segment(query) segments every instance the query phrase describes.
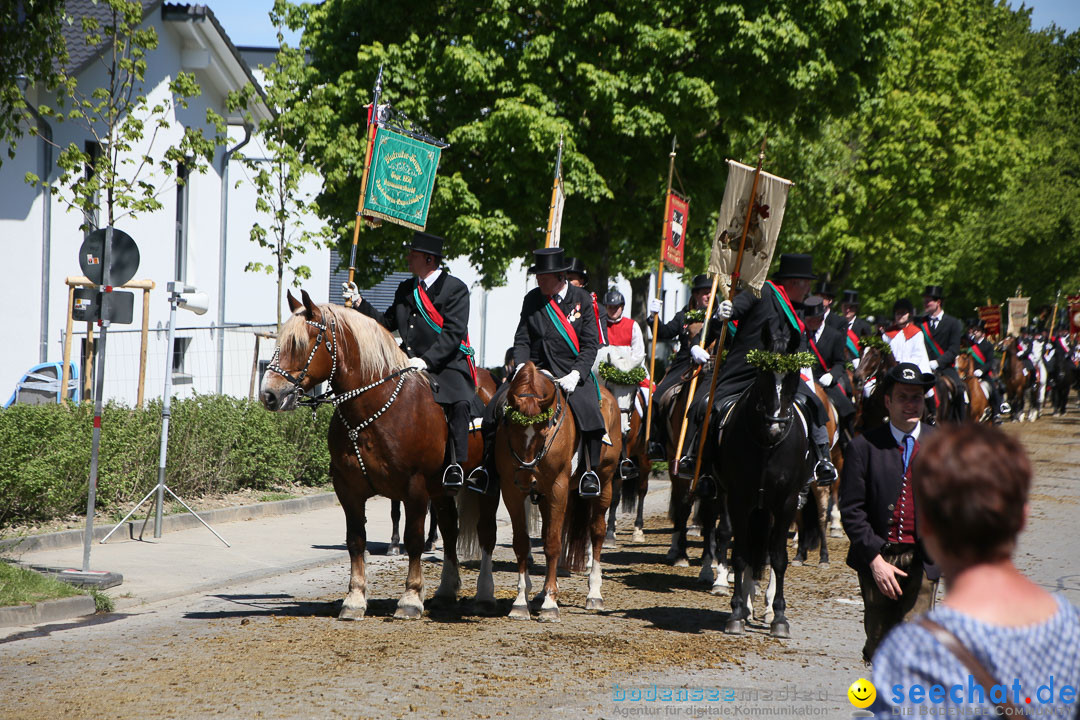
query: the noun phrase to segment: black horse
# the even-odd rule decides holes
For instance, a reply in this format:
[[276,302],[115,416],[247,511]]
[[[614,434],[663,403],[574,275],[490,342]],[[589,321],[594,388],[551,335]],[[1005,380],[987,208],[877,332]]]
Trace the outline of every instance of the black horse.
[[[796,513],[799,491],[812,471],[806,422],[796,407],[795,398],[801,378],[799,372],[776,372],[759,368],[754,381],[739,397],[726,421],[716,412],[710,423],[710,437],[719,437],[719,444],[711,444],[705,459],[722,492],[733,536],[732,563],[734,582],[731,604],[732,611],[725,628],[727,634],[743,634],[749,613],[748,602],[754,578],[762,580],[766,564],[770,565],[775,576],[775,596],[772,606],[774,616],[770,625],[771,635],[778,637],[790,637],[790,627],[785,615],[783,584],[787,564],[787,533]],[[777,354],[792,355],[798,348],[801,336],[783,324],[771,331],[767,325],[762,331],[763,347]]]
[[1044,354],[1044,362],[1047,369],[1048,381],[1052,410],[1051,415],[1066,414],[1069,395],[1074,379],[1075,369],[1067,353],[1055,342],[1049,346],[1050,350]]

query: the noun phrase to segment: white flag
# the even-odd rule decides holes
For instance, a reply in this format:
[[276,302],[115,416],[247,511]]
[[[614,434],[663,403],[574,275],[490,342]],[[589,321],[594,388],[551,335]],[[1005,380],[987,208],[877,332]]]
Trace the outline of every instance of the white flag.
[[1015,337],[1019,335],[1020,329],[1028,324],[1029,298],[1024,297],[1008,298],[1008,324],[1007,333]]
[[[743,284],[759,296],[770,266],[784,215],[787,197],[793,182],[762,171],[759,177],[753,215],[749,224],[740,274]],[[755,168],[728,159],[729,171],[708,269],[710,275],[720,275],[719,284],[725,299],[728,295],[747,215],[754,178]]]
[[563,190],[563,183],[561,177],[556,179],[553,191],[553,204],[551,210],[551,216],[549,234],[547,247],[560,247],[561,222],[565,198]]

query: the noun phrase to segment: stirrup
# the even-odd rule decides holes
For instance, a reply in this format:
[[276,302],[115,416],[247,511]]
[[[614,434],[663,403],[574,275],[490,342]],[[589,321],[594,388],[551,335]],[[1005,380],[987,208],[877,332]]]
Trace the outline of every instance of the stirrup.
[[599,496],[601,489],[599,478],[594,471],[590,470],[583,473],[579,481],[579,486],[578,491],[580,496],[590,498]]
[[624,480],[639,478],[639,472],[634,462],[628,458],[623,460],[622,460],[619,466],[619,475]]
[[468,490],[482,494],[487,494],[490,478],[486,469],[481,465],[474,469],[465,480],[465,486]]
[[999,409],[1000,414],[1009,414],[1011,411],[1011,407],[1008,402],[1001,402]]
[[693,476],[693,469],[695,462],[695,457],[690,455],[686,455],[681,459],[679,460],[676,475],[678,478],[686,480],[691,480]]
[[464,476],[463,470],[459,464],[455,463],[451,463],[445,468],[442,480],[442,484],[445,489],[457,491],[456,490],[462,488]]
[[815,465],[814,472],[815,482],[820,486],[829,486],[838,480],[838,474],[834,465],[828,459],[822,459]]

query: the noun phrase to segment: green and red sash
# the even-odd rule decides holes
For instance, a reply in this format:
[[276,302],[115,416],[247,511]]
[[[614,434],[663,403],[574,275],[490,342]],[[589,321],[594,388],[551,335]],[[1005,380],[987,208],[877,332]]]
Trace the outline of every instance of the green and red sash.
[[984,366],[986,365],[987,361],[984,355],[978,347],[977,345],[972,345],[968,347],[968,351],[977,362]]
[[815,341],[811,333],[807,332],[806,335],[808,343],[814,354],[817,358],[822,368],[825,372],[829,372],[829,368],[818,349]]
[[942,349],[933,338],[930,330],[928,321],[924,321],[921,325],[917,325],[922,332],[928,347],[935,352],[935,357],[940,357],[943,353]]
[[[418,278],[414,291],[414,301],[421,316],[436,333],[441,334],[444,321],[443,317],[436,308]],[[477,386],[477,375],[473,358],[476,352],[471,346],[468,333],[465,340],[459,343],[459,348],[465,355],[474,385]]]
[[[580,345],[577,333],[553,297],[545,307],[545,312],[576,358],[580,353]],[[600,392],[598,383],[590,369],[589,376],[593,381],[599,403],[600,400]]]
[[861,344],[857,335],[850,327],[847,331],[846,344],[847,347],[852,353],[855,358],[861,357]]
[[793,306],[784,289],[774,284],[772,281],[766,280],[764,284],[772,289],[781,306],[788,321],[792,326],[796,330],[801,334],[805,334],[805,327],[802,321],[795,312]]

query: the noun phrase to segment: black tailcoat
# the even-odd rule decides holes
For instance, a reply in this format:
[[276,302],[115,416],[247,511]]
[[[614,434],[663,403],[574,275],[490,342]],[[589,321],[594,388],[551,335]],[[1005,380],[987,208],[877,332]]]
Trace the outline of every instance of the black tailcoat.
[[[928,358],[932,360],[937,360],[939,367],[953,366],[957,355],[961,350],[961,344],[965,333],[961,322],[956,318],[947,314],[943,313],[937,327],[930,332],[937,346],[943,351],[939,354],[933,344],[925,340]],[[924,316],[918,319],[918,325],[929,327],[929,317]]]
[[820,339],[815,342],[819,353],[827,365],[827,369],[823,368],[815,354],[812,369],[816,381],[826,372],[830,372],[837,383],[826,389],[827,394],[834,405],[840,417],[846,417],[854,413],[855,409],[850,398],[852,389],[849,383],[845,366],[847,358],[846,345],[846,329],[843,336],[828,324],[822,328]]

